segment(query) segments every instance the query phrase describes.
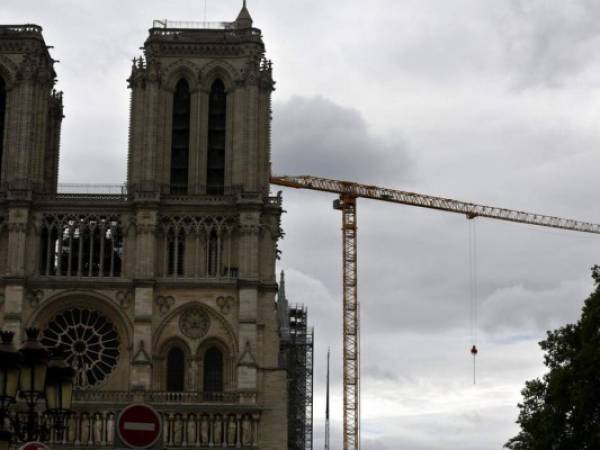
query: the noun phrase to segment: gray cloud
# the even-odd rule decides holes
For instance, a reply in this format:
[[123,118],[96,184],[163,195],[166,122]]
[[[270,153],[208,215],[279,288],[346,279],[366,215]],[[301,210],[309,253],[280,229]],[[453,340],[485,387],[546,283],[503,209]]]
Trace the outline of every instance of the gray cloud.
[[[593,0],[559,1],[511,0],[508,14],[501,18],[500,32],[507,46],[508,62],[513,65],[518,75],[515,80],[516,88],[532,87],[541,85],[547,87],[562,87],[589,70],[597,76],[599,66],[595,57],[600,40],[600,27],[598,23],[600,16],[600,4]],[[592,83],[597,86],[597,81]]]
[[323,97],[305,97],[295,96],[285,101],[275,103],[274,108],[273,139],[274,169],[275,173],[292,174],[308,174],[333,178],[343,177],[353,180],[374,183],[406,178],[410,170],[410,163],[405,142],[396,136],[389,138],[379,136],[370,131],[368,125],[360,112],[356,109],[339,105]]

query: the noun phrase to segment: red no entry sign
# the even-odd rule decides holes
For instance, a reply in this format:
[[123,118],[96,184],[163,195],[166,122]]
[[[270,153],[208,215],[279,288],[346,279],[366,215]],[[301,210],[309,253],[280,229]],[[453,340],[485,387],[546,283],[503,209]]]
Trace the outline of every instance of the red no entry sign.
[[49,450],[49,448],[44,444],[40,442],[28,442],[19,448],[19,450]]
[[133,404],[122,410],[117,421],[117,429],[119,437],[123,444],[133,449],[146,449],[153,446],[157,442],[160,437],[161,431],[161,418],[154,408],[143,404]]

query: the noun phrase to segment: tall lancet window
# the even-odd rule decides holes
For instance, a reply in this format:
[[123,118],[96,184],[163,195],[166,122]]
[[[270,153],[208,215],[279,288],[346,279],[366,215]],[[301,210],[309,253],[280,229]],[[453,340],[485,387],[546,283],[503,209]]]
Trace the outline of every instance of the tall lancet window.
[[223,354],[217,347],[211,347],[206,352],[204,356],[204,382],[203,384],[204,392],[223,392]]
[[184,391],[185,381],[185,356],[183,351],[178,347],[174,347],[169,350],[167,357],[166,386],[167,391],[176,392]]
[[172,131],[171,158],[171,168],[170,193],[186,194],[188,190],[188,176],[189,156],[190,134],[190,92],[188,83],[185,79],[181,79],[176,86],[173,102]]
[[0,76],[0,171],[2,167],[3,146],[4,138],[5,111],[6,109],[6,89],[4,80]]
[[226,122],[226,98],[225,87],[222,81],[218,79],[213,82],[210,93],[209,100],[208,146],[207,153],[207,194],[216,195],[220,195],[224,193],[225,164],[225,144]]

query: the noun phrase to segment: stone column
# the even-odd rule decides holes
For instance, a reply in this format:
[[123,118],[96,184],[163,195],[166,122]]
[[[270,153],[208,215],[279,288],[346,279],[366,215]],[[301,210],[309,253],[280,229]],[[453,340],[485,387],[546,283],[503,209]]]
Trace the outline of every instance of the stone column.
[[145,71],[141,58],[140,60],[134,59],[131,76],[128,80],[131,91],[130,106],[129,145],[128,168],[128,183],[130,188],[139,186],[142,178],[143,140],[145,94],[144,85]]
[[253,432],[252,435],[252,444],[253,446],[257,445],[260,439],[259,433],[260,419],[260,415],[259,413],[255,413],[252,417]]
[[236,413],[236,448],[240,448],[242,444],[242,415],[238,413],[237,415]]
[[[204,193],[199,191],[200,179],[200,173],[199,168],[201,156],[201,141],[202,125],[204,121],[201,103],[204,97],[203,91],[196,86],[190,90],[190,127],[189,146],[188,169],[188,194],[197,194]],[[169,147],[169,145],[165,145],[165,149]]]
[[152,313],[154,294],[154,289],[151,283],[146,284],[144,283],[135,287],[135,293],[133,345],[134,349],[130,385],[132,388],[139,389],[150,390],[152,385],[152,331],[151,327],[152,323]]
[[148,186],[153,185],[155,187],[159,178],[157,168],[158,150],[157,146],[158,134],[161,129],[159,121],[160,107],[159,68],[157,63],[148,62],[147,67],[147,73],[145,90],[146,100],[145,117],[143,143],[144,141],[143,150],[144,155],[141,162],[143,163],[142,179]]
[[271,148],[271,88],[267,88],[262,85],[259,96],[260,99],[258,124],[259,122],[258,137],[258,159],[257,163],[258,183],[259,191],[264,195],[268,195],[270,184],[269,180],[270,172]]
[[258,126],[257,115],[259,108],[258,86],[256,78],[249,78],[247,81],[247,93],[248,97],[246,114],[247,126],[247,150],[246,177],[245,190],[251,192],[258,192],[257,175],[257,167],[259,158],[258,153]]
[[4,329],[15,333],[14,342],[18,345],[22,340],[22,315],[26,294],[26,290],[24,284],[26,273],[27,232],[30,213],[28,206],[13,206],[9,208],[8,227],[8,241],[4,314]]
[[147,390],[151,389],[152,353],[152,318],[154,298],[155,253],[156,241],[155,235],[157,214],[155,209],[143,208],[138,211],[136,219],[137,236],[136,243],[136,266],[135,271],[137,282],[134,294],[134,321],[133,344],[134,348],[133,357],[132,377],[130,381],[130,386]]
[[231,138],[226,137],[227,141],[231,143],[229,148],[231,148],[232,168],[232,172],[230,182],[232,186],[243,186],[245,182],[247,154],[246,137],[246,128],[247,124],[245,120],[246,89],[244,88],[243,81],[239,80],[236,89],[228,95],[227,105],[228,109],[227,114],[227,123],[228,127],[226,133],[230,131]]

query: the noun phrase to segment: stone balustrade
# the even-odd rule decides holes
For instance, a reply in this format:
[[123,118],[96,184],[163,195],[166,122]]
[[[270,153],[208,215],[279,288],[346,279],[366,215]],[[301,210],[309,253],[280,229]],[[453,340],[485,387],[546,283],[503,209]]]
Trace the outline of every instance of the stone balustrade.
[[[253,449],[257,448],[259,436],[260,415],[259,411],[239,413],[230,411],[225,407],[222,412],[204,412],[200,406],[196,412],[161,413],[163,426],[161,439],[163,443],[163,448],[171,450],[186,449],[230,448]],[[79,407],[77,412],[70,417],[65,431],[61,437],[54,431],[50,437],[49,442],[52,449],[67,448],[71,449],[88,448],[114,448],[118,442],[117,429],[118,409],[96,409],[88,408],[84,411]]]
[[162,407],[166,405],[171,405],[182,406],[203,404],[230,405],[252,405],[256,404],[256,393],[249,391],[221,392],[183,392],[161,391],[113,391],[91,390],[76,390],[74,393],[74,405],[78,407],[91,404],[126,404],[134,402],[146,403]]
[[261,407],[256,405],[256,392],[233,392],[213,393],[191,392],[78,390],[74,392],[74,414],[69,418],[66,429],[62,435],[52,432],[49,441],[53,449],[115,448],[118,443],[117,428],[117,418],[121,409],[130,403],[145,403],[155,406],[161,413],[163,428],[161,437],[164,449],[174,450],[193,449],[221,449],[225,448],[254,449],[258,447]]

